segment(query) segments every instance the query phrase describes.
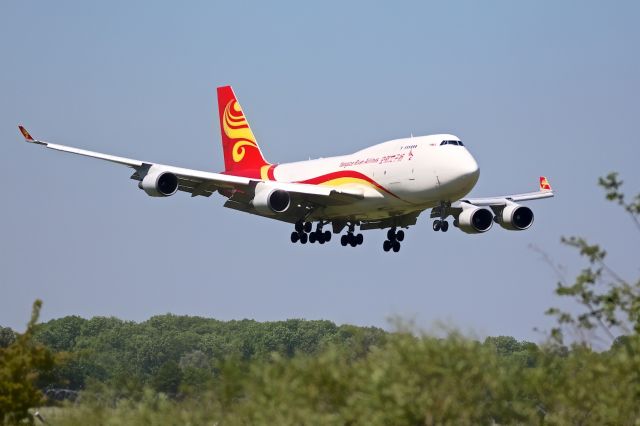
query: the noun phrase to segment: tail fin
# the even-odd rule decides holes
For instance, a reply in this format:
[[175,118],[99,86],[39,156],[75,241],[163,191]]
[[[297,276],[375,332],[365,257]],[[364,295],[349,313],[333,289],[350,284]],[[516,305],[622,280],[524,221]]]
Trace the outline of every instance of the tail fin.
[[543,176],[540,176],[540,186],[539,190],[542,191],[551,191],[552,189],[550,184],[547,178]]
[[250,174],[260,176],[260,169],[264,166],[270,165],[264,158],[257,143],[254,135],[230,85],[217,88],[218,101],[220,124],[225,167],[225,172],[232,173],[242,171],[242,175]]

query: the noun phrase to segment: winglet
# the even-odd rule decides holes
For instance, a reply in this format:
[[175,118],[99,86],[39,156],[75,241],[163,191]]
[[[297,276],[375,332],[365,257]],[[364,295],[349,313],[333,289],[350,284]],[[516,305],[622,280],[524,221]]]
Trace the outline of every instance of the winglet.
[[24,137],[26,141],[30,142],[34,142],[35,140],[29,133],[22,125],[20,125],[18,126],[20,131]]
[[36,144],[47,145],[47,143],[33,138],[30,134],[26,129],[26,128],[21,125],[18,125],[19,129],[23,136],[27,142]]
[[539,190],[542,191],[551,191],[552,189],[550,184],[548,180],[545,176],[540,176],[540,184],[539,182],[540,187]]

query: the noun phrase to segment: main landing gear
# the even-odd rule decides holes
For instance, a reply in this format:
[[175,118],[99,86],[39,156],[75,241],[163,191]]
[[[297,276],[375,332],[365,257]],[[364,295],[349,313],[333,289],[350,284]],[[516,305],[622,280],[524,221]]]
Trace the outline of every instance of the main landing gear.
[[347,234],[341,236],[341,245],[344,246],[350,245],[351,247],[355,247],[359,245],[363,244],[363,237],[362,233],[354,234],[355,230],[355,224],[350,224]]
[[387,240],[384,241],[383,245],[383,249],[386,253],[393,249],[393,252],[399,252],[401,246],[400,242],[404,240],[404,230],[396,230],[396,227],[393,227],[387,231]]
[[445,220],[441,220],[437,219],[433,221],[433,230],[437,232],[438,231],[447,232],[449,227],[449,223]]
[[302,244],[317,242],[323,244],[330,241],[332,235],[330,231],[323,231],[322,228],[324,224],[322,222],[318,223],[316,230],[312,232],[312,222],[304,222],[300,220],[295,223],[295,231],[292,232],[290,238],[292,243],[297,243],[298,241]]

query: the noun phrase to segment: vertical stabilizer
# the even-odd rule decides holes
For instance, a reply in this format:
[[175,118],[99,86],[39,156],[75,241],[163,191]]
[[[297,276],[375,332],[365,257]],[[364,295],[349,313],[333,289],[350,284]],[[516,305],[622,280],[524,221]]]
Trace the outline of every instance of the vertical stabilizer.
[[260,176],[260,169],[270,164],[264,158],[262,154],[251,129],[231,86],[224,86],[217,89],[220,124],[225,167],[225,172],[232,174],[239,173],[244,176]]

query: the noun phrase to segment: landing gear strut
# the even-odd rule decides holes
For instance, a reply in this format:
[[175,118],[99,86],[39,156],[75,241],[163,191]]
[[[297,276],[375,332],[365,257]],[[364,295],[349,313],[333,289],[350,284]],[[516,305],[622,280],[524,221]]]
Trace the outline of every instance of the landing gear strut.
[[393,249],[393,252],[399,252],[401,246],[400,242],[404,240],[404,230],[396,230],[396,227],[393,227],[388,230],[387,235],[387,240],[384,241],[383,245],[383,249],[386,253]]

